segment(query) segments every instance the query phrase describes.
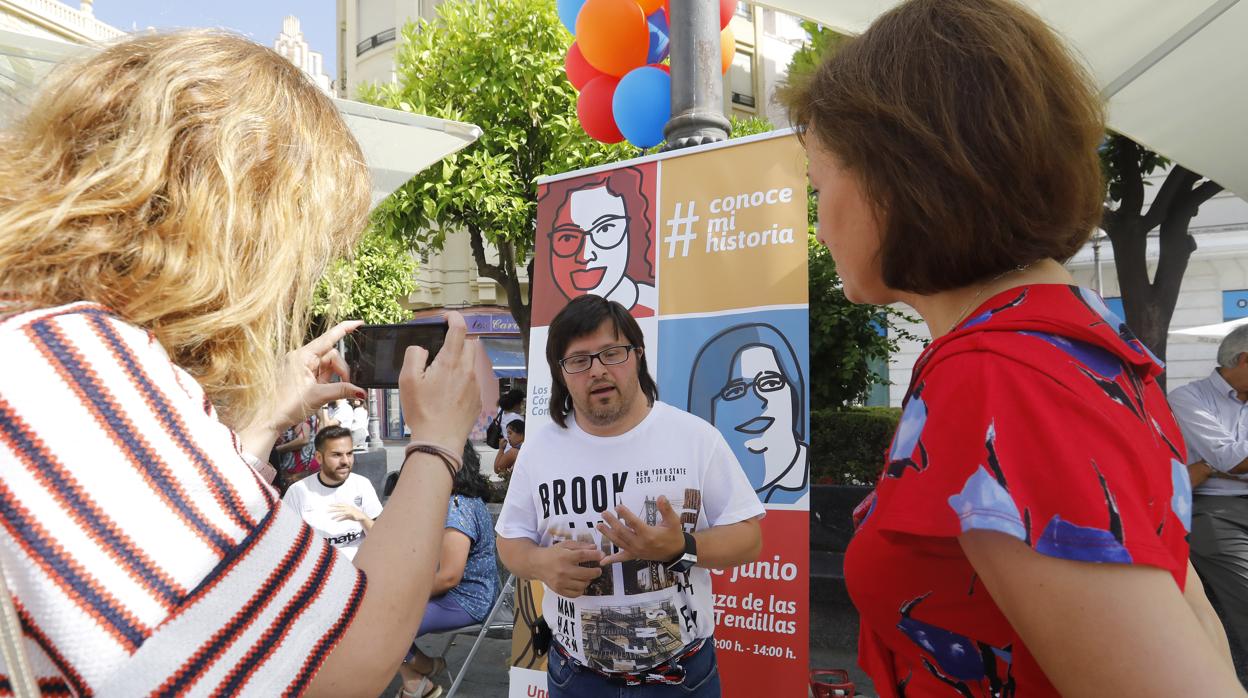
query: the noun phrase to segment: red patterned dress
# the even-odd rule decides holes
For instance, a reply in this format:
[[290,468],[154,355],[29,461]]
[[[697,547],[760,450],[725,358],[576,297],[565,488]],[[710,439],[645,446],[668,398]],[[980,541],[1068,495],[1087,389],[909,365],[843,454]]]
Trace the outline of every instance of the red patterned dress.
[[1181,437],[1156,378],[1163,367],[1094,292],[1069,285],[1035,285],[1012,289],[989,299],[952,333],[932,343],[918,361],[884,471],[874,493],[859,508],[861,523],[845,557],[847,586],[861,617],[859,658],[881,696],[993,696],[1056,695],[1055,689],[988,593],[959,546],[956,537],[969,530],[991,530],[1015,536],[1043,555],[1092,563],[1144,564],[1167,569],[1181,588],[1185,578],[1192,498]]

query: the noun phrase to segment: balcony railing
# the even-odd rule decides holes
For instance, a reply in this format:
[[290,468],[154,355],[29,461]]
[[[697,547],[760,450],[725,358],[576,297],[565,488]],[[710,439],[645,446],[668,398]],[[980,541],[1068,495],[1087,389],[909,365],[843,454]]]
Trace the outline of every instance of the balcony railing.
[[396,39],[396,28],[390,28],[374,35],[358,43],[356,47],[356,53],[357,57],[370,50]]

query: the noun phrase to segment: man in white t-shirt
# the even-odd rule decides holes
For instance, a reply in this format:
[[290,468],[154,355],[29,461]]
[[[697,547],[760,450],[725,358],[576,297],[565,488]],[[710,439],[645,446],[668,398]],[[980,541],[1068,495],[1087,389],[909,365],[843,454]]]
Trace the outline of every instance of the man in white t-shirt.
[[551,698],[643,692],[648,696],[719,696],[720,688],[714,655],[711,571],[754,561],[762,547],[759,520],[765,512],[734,454],[719,432],[700,418],[657,401],[657,388],[647,369],[643,333],[622,305],[591,294],[574,299],[551,321],[546,353],[553,377],[550,404],[553,423],[529,432],[516,465],[497,526],[499,555],[518,577],[540,580],[547,587],[542,611],[554,637],[549,657],[548,689]]
[[307,477],[291,485],[282,499],[285,506],[294,508],[315,531],[350,559],[354,557],[365,536],[382,510],[375,490],[369,479],[351,472],[354,462],[352,435],[349,430],[339,425],[320,429],[315,438],[317,457],[321,467],[314,477]]

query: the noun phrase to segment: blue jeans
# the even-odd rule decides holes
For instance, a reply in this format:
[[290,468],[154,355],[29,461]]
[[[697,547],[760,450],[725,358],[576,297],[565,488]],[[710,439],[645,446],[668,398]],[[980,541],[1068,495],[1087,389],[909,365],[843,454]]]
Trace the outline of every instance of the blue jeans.
[[553,647],[548,654],[548,698],[674,698],[678,697],[717,698],[721,695],[721,687],[714,647],[713,638],[707,638],[702,648],[695,654],[681,661],[686,673],[683,683],[675,685],[657,683],[634,686],[625,686],[622,681],[608,679],[594,672],[574,664]]

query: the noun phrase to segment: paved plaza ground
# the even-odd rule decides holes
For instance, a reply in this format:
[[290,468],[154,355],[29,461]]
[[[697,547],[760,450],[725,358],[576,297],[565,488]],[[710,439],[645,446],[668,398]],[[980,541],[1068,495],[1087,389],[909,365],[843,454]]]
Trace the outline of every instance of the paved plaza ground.
[[[491,698],[508,695],[508,662],[511,640],[502,637],[485,639],[456,695],[465,698]],[[856,656],[851,653],[839,653],[817,649],[812,652],[811,668],[840,668],[849,670],[860,693],[865,696],[875,696],[870,683],[856,663]],[[452,672],[459,669],[473,642],[472,636],[460,636],[446,655]],[[434,636],[433,640],[423,639],[417,643],[425,651],[431,654],[446,643],[444,636]],[[397,678],[380,698],[392,698],[397,695],[400,684]],[[444,675],[438,679],[446,691],[451,684]]]

